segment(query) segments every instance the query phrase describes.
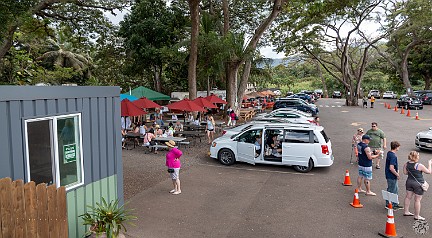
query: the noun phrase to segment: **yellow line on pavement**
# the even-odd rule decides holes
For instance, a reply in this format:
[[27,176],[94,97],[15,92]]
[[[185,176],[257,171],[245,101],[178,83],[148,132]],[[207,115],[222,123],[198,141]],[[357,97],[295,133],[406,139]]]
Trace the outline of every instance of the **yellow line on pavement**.
[[254,169],[250,169],[234,167],[225,166],[215,165],[205,164],[199,163],[198,165],[208,166],[211,167],[215,167],[227,169],[244,170],[249,171],[266,172],[274,173],[287,174],[294,174],[301,175],[312,176],[315,174],[307,173],[290,172],[282,171],[278,171],[266,170]]

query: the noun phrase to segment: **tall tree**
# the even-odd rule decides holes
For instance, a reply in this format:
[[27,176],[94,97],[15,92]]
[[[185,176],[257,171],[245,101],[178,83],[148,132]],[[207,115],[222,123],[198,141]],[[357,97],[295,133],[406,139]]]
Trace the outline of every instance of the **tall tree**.
[[188,72],[189,99],[194,100],[197,95],[197,85],[196,87],[197,82],[196,78],[197,74],[196,70],[198,54],[198,48],[199,26],[200,21],[199,8],[200,0],[188,0],[190,10],[191,24],[191,40],[189,61]]

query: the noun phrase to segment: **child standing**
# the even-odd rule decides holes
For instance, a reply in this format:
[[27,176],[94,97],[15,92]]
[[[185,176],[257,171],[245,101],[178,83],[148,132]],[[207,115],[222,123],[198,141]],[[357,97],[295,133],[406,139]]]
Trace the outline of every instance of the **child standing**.
[[[399,150],[400,146],[400,143],[396,141],[392,141],[390,145],[391,145],[391,149],[387,154],[385,168],[385,175],[387,182],[387,191],[394,194],[398,194],[398,181],[400,178],[397,157],[395,153]],[[403,207],[398,204],[394,203],[392,203],[394,211],[401,209],[403,209]],[[389,201],[386,201],[386,206],[388,206]]]
[[367,109],[367,100],[368,100],[366,96],[363,96],[362,100],[363,102],[363,108],[366,107]]

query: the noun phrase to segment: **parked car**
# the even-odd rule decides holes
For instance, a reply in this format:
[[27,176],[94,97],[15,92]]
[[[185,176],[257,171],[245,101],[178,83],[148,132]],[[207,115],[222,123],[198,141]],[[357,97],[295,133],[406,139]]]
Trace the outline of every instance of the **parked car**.
[[428,131],[422,131],[416,134],[415,143],[416,147],[420,149],[421,150],[432,150],[432,127],[430,127]]
[[323,95],[323,90],[321,89],[315,89],[314,91],[317,95],[318,96],[321,98]]
[[431,105],[432,103],[432,92],[428,92],[426,93],[422,93],[418,95],[420,96],[418,96],[423,103],[424,104],[426,104]]
[[380,98],[380,94],[379,90],[370,90],[369,95],[368,93],[368,98],[371,98],[371,96],[374,96],[374,98],[378,99]]
[[312,96],[305,93],[298,93],[296,94],[295,94],[289,97],[294,98],[300,98],[304,100],[309,103],[313,103],[314,101],[312,97],[310,97]]
[[385,92],[384,92],[382,97],[384,98],[382,99],[395,99],[397,98],[397,94],[396,94],[392,91],[387,91]]
[[315,105],[311,104],[309,104],[301,99],[297,98],[284,98],[277,101],[276,101],[273,107],[273,111],[274,110],[281,108],[293,108],[304,112],[311,113],[314,117],[314,115],[318,114],[319,110],[318,109]]
[[315,125],[315,121],[314,117],[310,116],[305,116],[302,111],[300,114],[298,110],[297,110],[294,110],[290,111],[274,111],[265,115],[261,116],[258,116],[253,120],[262,121],[277,120],[284,119],[294,123],[314,123]]
[[[230,137],[219,137],[212,142],[210,149],[210,157],[217,159],[224,165],[231,165],[238,161],[253,164],[263,164],[284,165],[293,166],[296,171],[305,173],[310,171],[313,167],[328,167],[332,165],[334,160],[332,152],[331,142],[324,131],[324,127],[312,125],[297,125],[282,123],[273,123],[269,124],[256,124],[244,131]],[[269,148],[271,143],[280,145],[273,149]],[[261,148],[257,151],[256,142]],[[274,143],[273,138],[276,139]]]
[[398,99],[397,103],[397,107],[399,108],[402,107],[406,109],[423,109],[423,104],[420,99],[415,97],[411,97],[407,95],[403,95]]
[[334,91],[332,97],[333,98],[341,98],[342,96],[341,92],[339,91]]
[[275,110],[274,110],[268,113],[261,113],[256,115],[255,118],[258,118],[266,116],[274,113],[283,112],[288,112],[301,115],[301,116],[312,117],[312,115],[313,114],[309,113],[295,109],[296,108],[280,108]]

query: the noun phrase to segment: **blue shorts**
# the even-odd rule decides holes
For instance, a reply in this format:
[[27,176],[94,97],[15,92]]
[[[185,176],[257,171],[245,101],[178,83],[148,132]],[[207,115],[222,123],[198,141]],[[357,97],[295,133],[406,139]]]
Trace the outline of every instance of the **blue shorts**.
[[372,180],[372,167],[373,166],[369,167],[358,166],[359,177],[362,177],[366,179],[367,180]]

